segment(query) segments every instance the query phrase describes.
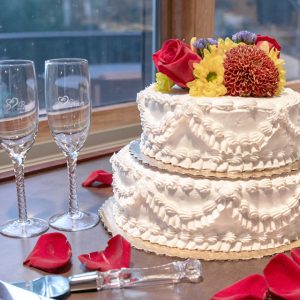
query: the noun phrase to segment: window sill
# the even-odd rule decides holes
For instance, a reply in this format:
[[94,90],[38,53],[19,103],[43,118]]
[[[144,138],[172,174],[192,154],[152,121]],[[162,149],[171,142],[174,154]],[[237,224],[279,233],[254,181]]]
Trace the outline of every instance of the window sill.
[[[140,119],[136,103],[125,103],[93,110],[92,117],[92,122],[89,136],[83,148],[80,152],[79,158],[79,162],[98,157],[118,151],[121,147],[140,136],[141,132]],[[65,159],[62,153],[54,142],[49,129],[47,120],[45,117],[40,120],[37,140],[28,154],[25,164],[25,170],[26,174],[38,172],[56,167],[65,164]],[[13,178],[12,164],[7,154],[2,149],[0,152],[0,181],[4,181]]]

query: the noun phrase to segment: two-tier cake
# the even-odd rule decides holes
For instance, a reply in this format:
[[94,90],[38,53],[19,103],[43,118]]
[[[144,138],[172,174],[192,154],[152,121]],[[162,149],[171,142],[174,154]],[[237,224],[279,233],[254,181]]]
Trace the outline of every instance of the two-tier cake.
[[140,140],[132,142],[112,157],[114,197],[105,204],[101,211],[105,225],[113,232],[121,232],[134,246],[158,253],[183,257],[195,257],[211,259],[242,258],[256,257],[283,251],[298,244],[300,232],[299,206],[300,194],[299,152],[300,122],[300,94],[284,87],[285,77],[279,44],[272,38],[243,31],[223,40],[205,39],[193,39],[190,46],[178,40],[169,40],[152,56],[158,71],[157,82],[139,93],[137,99],[143,131]]

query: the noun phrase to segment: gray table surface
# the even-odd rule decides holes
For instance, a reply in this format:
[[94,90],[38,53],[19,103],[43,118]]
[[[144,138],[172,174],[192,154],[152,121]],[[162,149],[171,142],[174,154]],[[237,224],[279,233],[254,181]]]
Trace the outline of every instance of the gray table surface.
[[[82,293],[72,294],[68,299],[72,300],[87,299],[115,300],[126,299],[171,299],[178,300],[185,299],[196,300],[209,299],[218,290],[240,279],[253,273],[261,273],[269,258],[244,261],[218,261],[202,262],[204,277],[202,282],[197,284],[183,283],[175,285],[167,285],[134,289],[112,290],[97,292]],[[66,211],[68,202],[67,177],[67,168],[57,168],[57,169],[29,176],[25,178],[28,210],[30,215],[46,219],[58,212]],[[22,263],[30,252],[37,241],[37,237],[26,239],[14,239],[0,235],[0,280],[11,282],[33,279],[47,273],[31,268],[25,267]],[[78,183],[79,204],[81,209],[96,212],[106,199],[112,195],[112,187],[98,188],[82,188],[80,184],[92,170],[102,169],[110,171],[111,167],[108,156],[103,158],[81,163],[78,167]],[[61,274],[65,276],[85,272],[77,257],[81,254],[99,250],[105,248],[109,235],[100,223],[94,228],[84,231],[72,233],[65,233],[72,247],[73,254],[72,259],[72,265],[68,272]],[[17,217],[17,204],[14,181],[0,183],[0,220],[1,224],[9,219]],[[132,249],[131,267],[145,267],[163,264],[176,260],[176,258],[161,256],[134,249]],[[55,231],[51,228],[49,232]]]

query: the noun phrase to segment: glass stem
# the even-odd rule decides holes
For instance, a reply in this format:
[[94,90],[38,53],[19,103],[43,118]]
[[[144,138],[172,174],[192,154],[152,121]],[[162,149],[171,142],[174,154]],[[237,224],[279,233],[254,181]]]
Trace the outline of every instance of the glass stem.
[[79,211],[77,195],[76,173],[76,170],[78,154],[79,153],[75,152],[73,153],[68,155],[67,158],[68,175],[69,179],[69,214],[72,216],[78,215]]
[[15,177],[17,192],[18,208],[19,222],[23,222],[24,223],[28,221],[27,213],[26,200],[25,190],[24,181],[24,164],[25,158],[23,155],[14,156],[12,160],[13,164]]

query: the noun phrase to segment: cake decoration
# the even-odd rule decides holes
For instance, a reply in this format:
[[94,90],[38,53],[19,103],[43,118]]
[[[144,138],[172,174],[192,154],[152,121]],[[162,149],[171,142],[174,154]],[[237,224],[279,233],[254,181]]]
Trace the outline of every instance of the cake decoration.
[[300,94],[290,88],[284,88],[285,80],[284,62],[280,57],[280,46],[275,39],[242,30],[229,38],[216,40],[212,38],[202,39],[193,38],[190,45],[177,39],[166,41],[161,49],[152,56],[158,70],[156,82],[137,94],[137,104],[141,119],[142,131],[140,139],[127,145],[111,158],[113,173],[113,185],[114,197],[107,200],[101,213],[105,225],[110,232],[123,234],[134,247],[161,254],[208,259],[245,259],[267,255],[288,250],[300,244],[300,142]]
[[197,97],[217,97],[227,95],[245,97],[270,97],[279,95],[282,91],[285,84],[285,71],[283,67],[284,61],[280,57],[280,52],[281,48],[278,42],[273,38],[246,31],[239,31],[230,38],[221,39],[205,38],[198,39],[194,37],[189,45],[177,39],[171,39],[165,42],[160,50],[153,54],[153,60],[159,72],[156,74],[156,90],[162,92],[169,92],[174,84],[189,89],[189,95]]
[[162,49],[153,54],[153,60],[158,70],[163,74],[182,88],[187,88],[186,84],[194,79],[193,70],[193,63],[198,63],[201,59],[198,54],[191,50],[190,46],[181,41],[177,39],[170,39],[164,43]]

